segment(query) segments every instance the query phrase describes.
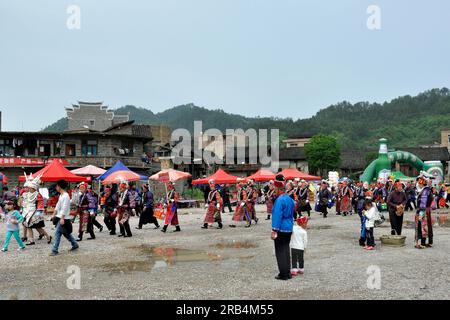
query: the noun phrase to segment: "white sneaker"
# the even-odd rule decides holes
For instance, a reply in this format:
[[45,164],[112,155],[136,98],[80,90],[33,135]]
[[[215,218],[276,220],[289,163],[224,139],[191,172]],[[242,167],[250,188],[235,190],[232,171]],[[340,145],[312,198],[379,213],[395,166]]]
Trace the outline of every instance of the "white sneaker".
[[24,251],[25,249],[25,247],[21,247],[23,248],[19,248],[16,250],[20,251]]

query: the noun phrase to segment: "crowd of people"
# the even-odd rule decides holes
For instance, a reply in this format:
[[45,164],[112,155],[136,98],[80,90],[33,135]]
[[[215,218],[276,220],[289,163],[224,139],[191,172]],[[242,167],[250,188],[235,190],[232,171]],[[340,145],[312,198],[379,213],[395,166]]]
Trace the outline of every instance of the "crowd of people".
[[[383,212],[388,211],[392,235],[402,235],[403,213],[408,210],[415,210],[415,248],[422,249],[433,246],[433,229],[431,215],[431,210],[435,208],[448,207],[449,193],[446,186],[442,184],[437,188],[432,185],[432,177],[422,172],[415,182],[404,183],[392,179],[384,183],[355,183],[345,178],[332,188],[327,180],[323,180],[317,185],[311,185],[308,181],[297,179],[285,181],[283,175],[277,175],[276,179],[265,184],[261,187],[251,180],[238,182],[233,196],[228,185],[219,185],[213,180],[209,180],[205,193],[205,214],[201,228],[206,229],[214,228],[223,229],[222,215],[227,207],[232,215],[230,229],[241,225],[248,229],[259,222],[255,208],[257,203],[265,202],[267,215],[266,220],[272,220],[272,238],[275,244],[275,250],[280,272],[276,279],[286,280],[304,272],[304,253],[307,243],[307,224],[313,210],[327,218],[329,208],[336,207],[336,214],[344,217],[356,214],[360,217],[359,244],[367,250],[375,250],[374,229],[378,224],[383,222]],[[133,236],[129,221],[133,215],[139,218],[137,229],[142,229],[145,224],[153,224],[154,228],[166,233],[170,225],[174,228],[173,232],[181,232],[178,216],[178,205],[180,195],[171,181],[166,184],[166,193],[162,202],[155,203],[153,194],[148,185],[144,184],[139,188],[124,181],[110,186],[105,186],[98,195],[88,184],[82,183],[72,190],[66,181],[61,180],[56,183],[57,200],[50,220],[54,226],[54,235],[49,235],[45,229],[44,199],[39,191],[40,181],[38,176],[34,178],[30,176],[21,190],[3,192],[4,218],[6,225],[6,237],[1,251],[7,251],[12,237],[16,239],[20,250],[36,244],[35,235],[40,240],[44,238],[51,247],[51,256],[58,255],[62,236],[71,243],[71,251],[78,250],[81,240],[94,240],[96,231],[102,232],[104,226],[96,219],[101,211],[103,218],[103,223],[111,235],[125,238]],[[79,219],[77,237],[72,236],[74,219]],[[157,217],[164,221],[162,229]],[[236,202],[235,210],[231,206],[231,202]]]
[[[315,210],[326,219],[329,208],[336,206],[336,215],[348,216],[355,212],[360,218],[359,244],[367,250],[375,250],[374,227],[384,222],[382,211],[388,211],[392,236],[401,236],[404,212],[408,210],[415,210],[415,231],[414,246],[418,249],[433,248],[433,227],[431,211],[438,208],[448,208],[448,188],[443,182],[437,189],[433,184],[433,177],[422,171],[415,184],[411,181],[404,183],[398,180],[391,179],[384,183],[380,182],[371,184],[364,182],[352,183],[347,179],[342,180],[336,187],[331,187],[327,181],[323,180],[318,187],[316,194]],[[287,280],[298,274],[304,274],[304,264],[303,257],[307,242],[306,227],[311,208],[309,204],[312,192],[307,182],[303,180],[285,181],[283,176],[277,174],[276,181],[270,181],[266,193],[267,212],[272,215],[272,239],[274,240],[276,257],[280,273],[275,278],[281,280]]]
[[[102,233],[103,225],[96,219],[100,212],[103,216],[103,223],[111,236],[118,235],[118,237],[132,237],[132,231],[129,223],[130,217],[135,216],[139,218],[137,229],[142,229],[143,225],[154,224],[156,230],[160,228],[158,221],[154,214],[154,197],[148,185],[144,184],[139,190],[135,185],[124,182],[103,187],[99,195],[86,183],[81,183],[73,189],[69,189],[69,184],[63,180],[58,181],[55,186],[56,196],[56,201],[50,221],[53,223],[55,231],[53,237],[46,232],[45,227],[46,216],[44,199],[39,191],[40,183],[40,177],[34,177],[29,176],[23,188],[13,192],[4,192],[2,202],[3,217],[6,223],[6,238],[3,244],[2,251],[7,252],[10,240],[13,236],[18,242],[20,250],[36,245],[35,236],[37,232],[39,240],[46,238],[47,244],[52,245],[51,255],[57,255],[62,235],[71,243],[72,251],[78,249],[80,241],[96,239],[95,229]],[[173,183],[168,183],[166,196],[161,209],[166,211],[163,227],[161,231],[166,232],[169,225],[175,226],[174,232],[181,231],[178,220],[177,207],[178,194],[175,190]],[[72,236],[73,231],[72,224],[78,219],[78,234],[76,238]],[[88,233],[87,239],[83,236]],[[51,202],[49,198],[47,205]],[[117,224],[119,231],[117,235]]]

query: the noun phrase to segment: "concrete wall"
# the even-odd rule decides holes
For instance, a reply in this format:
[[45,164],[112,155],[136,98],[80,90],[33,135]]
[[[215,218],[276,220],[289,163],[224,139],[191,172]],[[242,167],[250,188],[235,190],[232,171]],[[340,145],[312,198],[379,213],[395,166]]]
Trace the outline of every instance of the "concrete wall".
[[164,125],[151,125],[151,131],[154,143],[157,144],[166,145],[164,144],[170,143],[171,134],[171,130],[168,126]]

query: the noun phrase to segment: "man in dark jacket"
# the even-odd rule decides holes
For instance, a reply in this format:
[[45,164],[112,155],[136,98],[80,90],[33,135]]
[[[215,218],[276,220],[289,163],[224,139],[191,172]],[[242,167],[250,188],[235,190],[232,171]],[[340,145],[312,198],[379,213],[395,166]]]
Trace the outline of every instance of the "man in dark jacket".
[[387,199],[388,208],[390,220],[391,228],[391,234],[394,235],[396,234],[401,236],[403,220],[403,215],[404,209],[407,203],[407,197],[403,189],[402,183],[398,181],[395,182],[394,189],[389,195]]
[[103,206],[104,222],[106,226],[110,232],[110,235],[116,235],[116,214],[115,209],[117,205],[118,197],[117,188],[114,184],[113,188],[107,187],[104,192],[104,196],[105,200]]
[[324,179],[321,184],[321,185],[318,196],[320,212],[323,214],[323,218],[327,218],[328,210],[327,212],[328,207],[328,203],[332,196],[331,192],[328,189],[328,184]]
[[225,207],[228,207],[228,209],[230,213],[233,212],[232,207],[231,209],[230,194],[229,185],[225,184],[220,191],[223,202],[222,213],[225,213]]
[[159,224],[154,214],[153,208],[154,204],[154,198],[153,194],[150,190],[148,184],[147,186],[146,184],[142,186],[142,199],[141,203],[142,205],[141,209],[141,214],[139,218],[139,222],[138,227],[135,228],[138,229],[142,229],[142,226],[149,223],[153,223],[155,225],[155,229],[159,229]]

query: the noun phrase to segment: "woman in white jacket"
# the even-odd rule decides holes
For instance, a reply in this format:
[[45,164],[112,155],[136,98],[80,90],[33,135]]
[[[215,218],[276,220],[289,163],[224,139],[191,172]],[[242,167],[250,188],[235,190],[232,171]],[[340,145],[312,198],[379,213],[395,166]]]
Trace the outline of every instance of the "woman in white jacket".
[[366,232],[367,245],[363,249],[370,250],[374,250],[375,244],[374,235],[373,230],[374,232],[375,221],[379,218],[379,214],[377,209],[376,207],[370,199],[366,199],[364,203],[364,209],[363,213],[366,218],[365,224]]

